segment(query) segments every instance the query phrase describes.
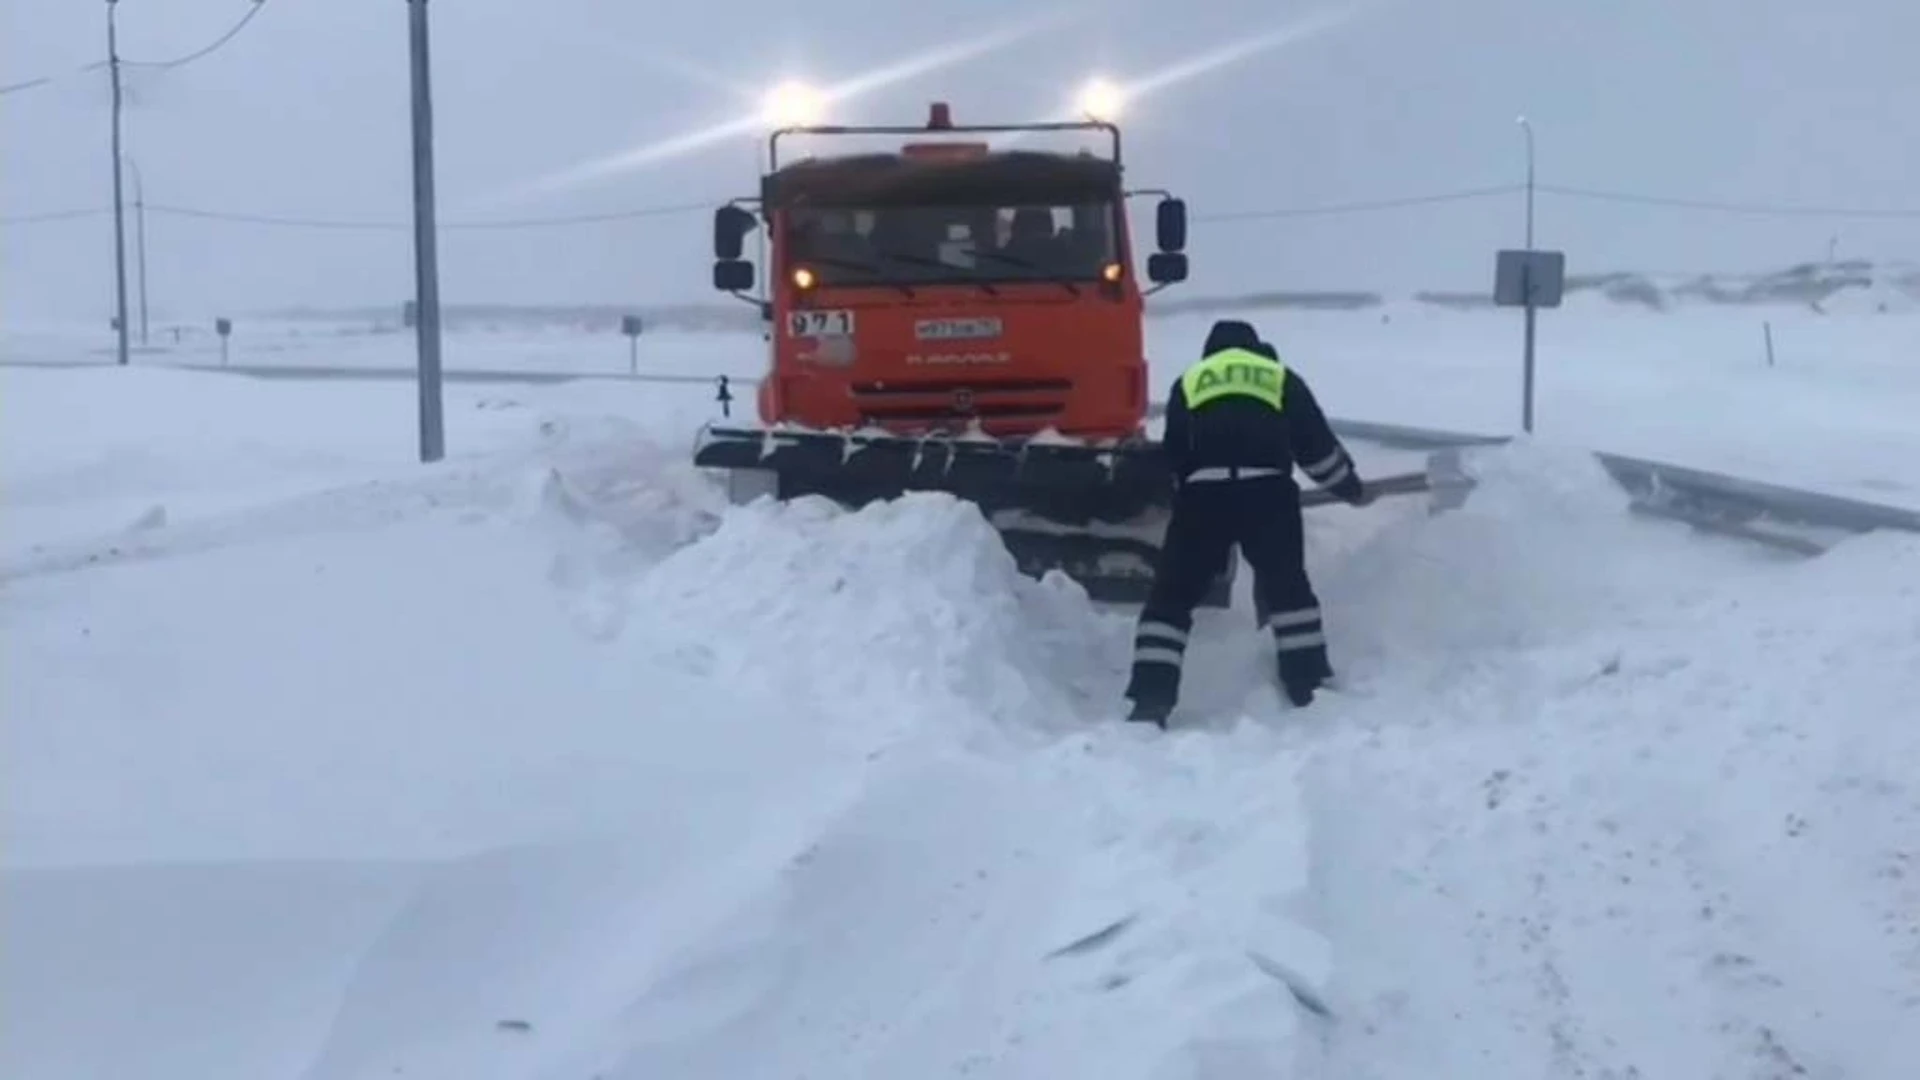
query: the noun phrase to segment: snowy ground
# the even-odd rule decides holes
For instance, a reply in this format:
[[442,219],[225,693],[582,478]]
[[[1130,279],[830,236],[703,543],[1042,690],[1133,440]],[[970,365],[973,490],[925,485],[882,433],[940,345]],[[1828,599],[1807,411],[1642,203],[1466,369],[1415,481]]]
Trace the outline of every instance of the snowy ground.
[[[1348,689],[1299,714],[1278,708],[1246,607],[1200,616],[1183,725],[1167,735],[1110,724],[1128,653],[1129,612],[1094,608],[1071,586],[1020,578],[976,513],[934,496],[846,515],[813,505],[732,508],[685,461],[705,388],[617,381],[448,387],[450,461],[412,466],[412,387],[404,382],[262,380],[186,371],[0,369],[0,741],[1,1075],[344,1078],[985,1077],[1911,1076],[1920,1033],[1920,539],[1870,536],[1805,562],[1635,518],[1574,442],[1652,454],[1621,431],[1722,467],[1769,456],[1808,477],[1919,488],[1915,405],[1910,323],[1848,324],[1870,347],[1811,359],[1779,324],[1780,368],[1704,359],[1681,375],[1618,344],[1643,330],[1632,317],[1579,341],[1586,389],[1543,381],[1543,440],[1476,457],[1480,486],[1464,509],[1435,518],[1407,501],[1315,513],[1313,562]],[[1489,326],[1459,317],[1338,337],[1270,330],[1345,416],[1504,430],[1503,406],[1475,400],[1510,361],[1447,346]],[[1390,335],[1437,342],[1431,354],[1394,355]],[[1543,343],[1593,315],[1543,320]],[[1637,427],[1603,414],[1636,402]]]
[[[1798,306],[1682,306],[1662,314],[1584,293],[1539,316],[1535,431],[1541,437],[1920,509],[1920,310],[1883,313],[1840,297],[1823,314]],[[1249,316],[1312,382],[1332,413],[1352,419],[1505,434],[1521,430],[1522,323],[1512,311],[1461,311],[1412,302],[1356,312],[1276,310]],[[627,374],[691,381],[663,384],[662,398],[712,405],[714,377],[728,375],[738,395],[765,369],[765,344],[752,333],[663,331],[641,337],[636,355],[619,334],[505,328],[451,333],[445,344],[446,368],[454,373]],[[371,326],[240,322],[230,343],[230,364],[273,369],[322,366],[401,372],[413,367],[413,339],[396,328],[376,334]],[[0,330],[0,362],[52,364],[112,362],[111,335],[65,327]],[[1211,317],[1181,316],[1149,319],[1148,339],[1158,398],[1183,367],[1196,358]],[[163,331],[136,364],[220,363],[219,341],[201,329],[175,345]]]

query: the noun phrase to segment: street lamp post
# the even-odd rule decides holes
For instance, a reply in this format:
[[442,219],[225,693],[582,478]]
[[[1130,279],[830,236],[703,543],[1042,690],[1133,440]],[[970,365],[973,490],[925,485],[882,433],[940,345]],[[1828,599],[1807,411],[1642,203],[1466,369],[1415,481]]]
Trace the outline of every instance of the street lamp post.
[[111,130],[115,249],[117,352],[117,363],[125,367],[129,362],[129,339],[124,211],[122,179],[121,130],[122,95],[121,90],[120,64],[117,52],[116,12],[118,0],[107,0],[107,42],[111,87]]
[[[1522,284],[1527,293],[1524,309],[1523,413],[1523,430],[1531,435],[1534,425],[1535,344],[1536,334],[1536,308],[1531,282]],[[1534,249],[1535,149],[1533,128],[1527,117],[1523,115],[1516,119],[1525,134],[1526,156],[1526,198],[1525,249],[1531,253]]]
[[413,165],[419,415],[419,450],[421,462],[436,462],[444,456],[440,309],[438,289],[433,167],[427,0],[407,0],[410,16]]
[[149,317],[146,233],[144,207],[144,181],[136,159],[130,156],[125,160],[132,174],[134,187],[136,270],[140,333],[140,338],[143,348],[149,345]]
[[1528,250],[1533,250],[1534,236],[1535,158],[1533,129],[1527,117],[1522,115],[1516,121],[1523,129],[1526,142],[1526,218],[1525,245]]

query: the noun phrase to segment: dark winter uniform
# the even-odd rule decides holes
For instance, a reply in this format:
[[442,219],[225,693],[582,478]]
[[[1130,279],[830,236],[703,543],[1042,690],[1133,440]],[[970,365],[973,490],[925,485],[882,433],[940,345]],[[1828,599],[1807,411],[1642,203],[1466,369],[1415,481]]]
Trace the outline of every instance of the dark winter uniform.
[[1193,611],[1238,545],[1253,571],[1258,604],[1274,637],[1280,681],[1294,704],[1307,705],[1322,682],[1331,676],[1318,603],[1305,569],[1302,506],[1292,472],[1297,463],[1315,482],[1347,502],[1359,505],[1368,499],[1349,455],[1329,426],[1306,382],[1285,366],[1244,321],[1220,321],[1211,329],[1201,360],[1173,385],[1165,414],[1164,452],[1179,484],[1150,595],[1137,626],[1132,676],[1125,695],[1134,701],[1133,719],[1163,723],[1177,701],[1184,651]]

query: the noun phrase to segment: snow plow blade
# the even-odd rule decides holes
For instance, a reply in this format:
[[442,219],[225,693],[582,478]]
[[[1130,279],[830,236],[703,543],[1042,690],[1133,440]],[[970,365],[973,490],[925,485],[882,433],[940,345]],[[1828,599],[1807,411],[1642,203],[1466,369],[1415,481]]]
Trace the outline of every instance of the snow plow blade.
[[[780,428],[710,427],[703,431],[694,453],[694,465],[729,470],[729,494],[736,503],[767,495],[786,500],[814,494],[853,508],[913,491],[942,491],[976,504],[998,531],[1021,572],[1036,578],[1056,569],[1080,584],[1095,602],[1135,605],[1145,603],[1166,524],[1173,486],[1157,444],[1148,441],[1102,444],[940,436],[919,437],[878,431],[842,433]],[[1207,607],[1228,607],[1237,560],[1231,560],[1202,603]]]

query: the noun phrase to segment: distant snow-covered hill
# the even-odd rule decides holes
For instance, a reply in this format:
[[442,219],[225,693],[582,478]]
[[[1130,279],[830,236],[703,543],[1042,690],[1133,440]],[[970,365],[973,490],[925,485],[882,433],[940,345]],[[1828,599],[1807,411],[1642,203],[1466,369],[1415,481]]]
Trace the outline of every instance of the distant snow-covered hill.
[[[1661,311],[1698,305],[1789,306],[1825,314],[1892,314],[1920,312],[1920,263],[1853,260],[1804,264],[1769,272],[1745,274],[1659,274],[1629,271],[1570,273],[1566,284],[1568,305],[1617,305],[1627,309]],[[443,306],[443,322],[450,328],[504,329],[538,325],[607,332],[617,331],[625,314],[639,314],[647,330],[743,331],[762,326],[758,313],[751,305],[730,301],[710,303],[561,304],[453,303]],[[1421,290],[1408,297],[1357,289],[1298,290],[1275,289],[1233,294],[1200,294],[1178,289],[1148,301],[1148,317],[1260,310],[1361,310],[1414,303],[1461,310],[1485,309],[1493,306],[1490,288],[1478,291]],[[321,309],[305,308],[255,313],[256,317],[333,323],[356,322],[396,331],[406,328],[402,304],[389,308]]]

